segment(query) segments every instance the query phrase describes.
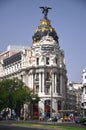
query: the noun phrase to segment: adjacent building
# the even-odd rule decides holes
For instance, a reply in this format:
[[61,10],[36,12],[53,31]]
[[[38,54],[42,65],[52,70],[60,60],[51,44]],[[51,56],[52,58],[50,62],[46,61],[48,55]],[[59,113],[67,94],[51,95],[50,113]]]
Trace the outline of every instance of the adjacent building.
[[67,89],[67,100],[66,105],[67,109],[67,113],[72,113],[76,116],[82,116],[82,112],[81,108],[82,104],[81,106],[82,96],[82,83],[68,82]]
[[82,77],[82,106],[83,116],[85,116],[86,118],[86,67],[84,70],[83,68]]

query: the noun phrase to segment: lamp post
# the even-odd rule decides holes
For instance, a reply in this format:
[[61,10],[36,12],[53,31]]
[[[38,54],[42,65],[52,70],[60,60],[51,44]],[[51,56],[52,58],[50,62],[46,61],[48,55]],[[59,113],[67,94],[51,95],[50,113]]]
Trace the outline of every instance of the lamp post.
[[50,109],[50,118],[52,118],[52,104],[53,98],[52,100],[53,96],[52,85],[52,76],[51,79],[51,96]]

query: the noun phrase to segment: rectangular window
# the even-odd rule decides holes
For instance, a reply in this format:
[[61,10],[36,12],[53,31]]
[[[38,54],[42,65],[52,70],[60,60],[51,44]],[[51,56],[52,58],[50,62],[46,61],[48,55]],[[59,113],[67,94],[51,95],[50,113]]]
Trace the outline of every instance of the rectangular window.
[[39,73],[36,73],[36,81],[39,81]]
[[45,92],[46,94],[50,94],[50,85],[46,85]]
[[61,102],[62,101],[58,100],[58,110],[61,110]]
[[48,80],[49,81],[51,77],[51,73],[50,72],[46,72],[46,80]]
[[60,93],[60,77],[58,77],[57,80],[57,93],[61,94]]
[[36,90],[35,90],[37,94],[39,91],[39,85],[36,85]]
[[49,57],[46,57],[46,64],[49,65]]
[[36,65],[39,65],[39,58],[36,58]]
[[57,58],[55,58],[55,62],[57,65]]
[[50,100],[45,100],[45,106],[50,106],[50,102],[51,104]]

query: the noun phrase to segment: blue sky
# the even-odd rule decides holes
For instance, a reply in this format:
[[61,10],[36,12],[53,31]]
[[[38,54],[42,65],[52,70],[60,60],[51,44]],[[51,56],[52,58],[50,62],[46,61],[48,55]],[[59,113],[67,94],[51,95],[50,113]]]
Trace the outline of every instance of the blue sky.
[[68,79],[75,82],[82,82],[81,76],[82,74],[82,70],[85,68],[86,64],[86,57],[85,59],[86,53],[86,0],[0,0],[0,52],[5,51],[8,45],[12,44],[13,45],[21,45],[32,46],[32,37],[34,34],[34,32],[39,25],[40,23],[40,19],[44,18],[43,17],[43,15],[39,7],[42,6],[47,6],[52,8],[53,9],[49,11],[48,17],[51,21],[51,24],[55,29],[59,37],[59,40],[60,48],[64,50],[65,54],[65,55],[67,70]]

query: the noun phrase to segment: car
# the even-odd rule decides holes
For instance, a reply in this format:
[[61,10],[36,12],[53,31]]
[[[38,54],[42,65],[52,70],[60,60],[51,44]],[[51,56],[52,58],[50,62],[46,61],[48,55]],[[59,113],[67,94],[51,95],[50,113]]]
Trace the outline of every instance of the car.
[[69,118],[66,116],[64,116],[63,119],[65,121],[69,121]]
[[50,117],[52,118],[48,118],[47,121],[57,121],[57,118],[55,117]]
[[76,124],[80,123],[80,117],[76,117],[75,119],[75,123],[78,123]]
[[0,122],[3,118],[1,114],[0,113]]
[[48,118],[47,121],[52,121],[52,118]]

